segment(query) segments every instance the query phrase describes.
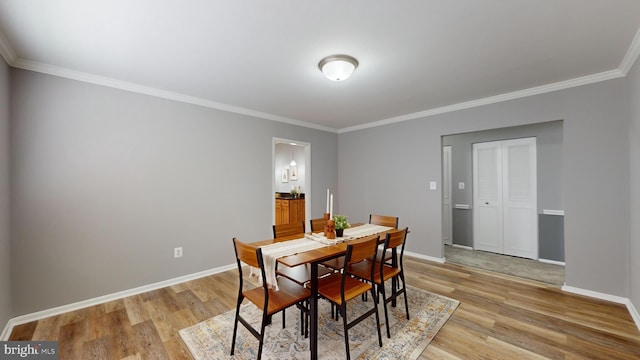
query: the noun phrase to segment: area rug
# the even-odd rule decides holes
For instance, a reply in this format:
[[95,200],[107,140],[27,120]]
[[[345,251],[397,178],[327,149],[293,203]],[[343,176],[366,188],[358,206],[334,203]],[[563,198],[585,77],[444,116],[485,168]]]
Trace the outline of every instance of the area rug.
[[[386,337],[383,306],[379,306],[383,346],[379,348],[375,326],[375,316],[371,316],[349,330],[349,338],[351,357],[355,359],[417,359],[459,305],[459,301],[408,286],[410,320],[406,319],[404,300],[400,297],[396,308],[388,306],[390,321],[391,339]],[[259,342],[239,323],[235,355],[230,357],[235,309],[179,331],[180,335],[195,359],[199,360],[212,359],[240,359],[247,360],[256,358]],[[300,334],[300,312],[294,307],[286,311],[286,328],[282,329],[282,317],[280,313],[273,317],[272,324],[267,327],[262,359],[310,359],[309,340]],[[319,299],[318,342],[320,359],[342,359],[346,358],[342,320],[331,319],[329,302]],[[368,303],[356,298],[348,303],[348,319],[354,319],[372,305],[370,298]],[[252,303],[242,304],[241,312],[255,327],[259,328],[261,313]]]

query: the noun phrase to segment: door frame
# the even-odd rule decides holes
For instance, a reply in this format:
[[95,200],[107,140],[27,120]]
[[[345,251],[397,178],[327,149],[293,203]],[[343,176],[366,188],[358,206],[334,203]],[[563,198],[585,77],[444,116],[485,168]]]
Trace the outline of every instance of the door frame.
[[[442,181],[443,187],[442,192],[443,196],[442,205],[443,216],[446,212],[449,220],[446,232],[443,232],[442,240],[444,245],[453,245],[453,221],[452,217],[453,213],[452,194],[452,186],[453,182],[452,177],[452,145],[442,145],[442,177],[443,177]],[[446,194],[448,198],[448,205],[445,200]],[[448,161],[445,161],[445,157],[448,153]],[[443,235],[448,233],[448,239]]]

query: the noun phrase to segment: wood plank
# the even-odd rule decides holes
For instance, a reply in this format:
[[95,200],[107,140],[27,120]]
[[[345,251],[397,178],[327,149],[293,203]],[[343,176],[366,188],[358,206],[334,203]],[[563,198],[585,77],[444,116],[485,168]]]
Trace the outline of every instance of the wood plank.
[[135,354],[137,351],[137,347],[134,340],[134,335],[132,329],[132,325],[128,318],[126,309],[122,309],[105,314],[96,321],[101,325],[96,328],[98,328],[97,339],[107,339],[109,344],[109,350],[113,357],[119,359]]
[[152,359],[157,360],[170,359],[168,354],[153,322],[149,320],[135,325],[133,325],[133,331],[135,342],[142,357],[146,359]]
[[28,341],[32,339],[35,332],[37,326],[39,322],[37,321],[32,321],[27,323],[14,326],[8,340],[11,341]]

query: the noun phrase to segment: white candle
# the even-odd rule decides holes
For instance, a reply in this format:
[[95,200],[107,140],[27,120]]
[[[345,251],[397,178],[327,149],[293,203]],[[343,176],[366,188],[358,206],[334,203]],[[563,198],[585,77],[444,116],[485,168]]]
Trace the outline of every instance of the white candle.
[[333,217],[333,194],[331,194],[330,197],[330,206],[329,215],[330,213],[329,219],[332,219]]
[[327,189],[326,207],[326,213],[329,213],[330,209],[329,210],[330,203],[329,205],[330,197],[329,189]]

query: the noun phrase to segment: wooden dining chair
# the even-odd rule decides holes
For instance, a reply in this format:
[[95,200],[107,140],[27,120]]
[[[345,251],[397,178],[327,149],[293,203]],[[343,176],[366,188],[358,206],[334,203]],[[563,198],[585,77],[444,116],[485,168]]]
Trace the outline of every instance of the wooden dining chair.
[[303,236],[305,229],[305,221],[300,221],[287,224],[277,224],[272,227],[273,231],[273,235],[274,239],[295,235],[299,235]]
[[[256,359],[260,359],[264,341],[265,330],[265,326],[269,324],[273,314],[283,311],[283,329],[285,326],[285,309],[292,306],[297,306],[301,312],[301,320],[308,312],[307,305],[310,295],[309,290],[285,278],[278,279],[278,291],[274,290],[267,285],[262,253],[261,249],[250,246],[242,242],[235,238],[233,239],[239,275],[239,287],[233,333],[230,355],[234,355],[237,330],[239,322],[243,324],[259,341],[258,355]],[[262,311],[262,317],[260,330],[255,329],[242,315],[240,312],[241,305],[246,298]],[[263,280],[261,286],[246,290],[244,289],[242,263],[260,269],[261,275]]]
[[370,214],[369,223],[378,225],[392,227],[392,228],[396,228],[398,227],[399,219],[398,217],[389,216],[373,214]]
[[[397,297],[402,294],[404,298],[407,320],[409,320],[409,312],[406,287],[403,268],[403,257],[408,229],[406,228],[386,233],[383,250],[385,251],[397,252],[399,249],[399,255],[396,262],[390,265],[377,257],[375,261],[367,260],[353,265],[349,270],[350,273],[359,278],[372,283],[375,285],[377,293],[382,295],[384,309],[387,337],[390,338],[389,318],[388,316],[387,303],[390,302],[395,306]],[[388,299],[386,295],[385,282],[392,279],[392,293]],[[403,287],[397,288],[401,282]]]
[[[386,215],[370,214],[369,223],[377,225],[391,227],[397,230],[399,223],[399,217],[389,216]],[[386,252],[383,252],[380,246],[377,253],[377,258],[381,258],[384,254],[385,261],[390,261],[392,255],[390,251]]]
[[311,219],[310,222],[311,231],[314,232],[320,232],[324,231],[327,221],[324,217],[322,218]]
[[[375,315],[377,327],[379,347],[382,347],[382,342],[376,295],[373,286],[370,282],[363,281],[350,275],[349,269],[352,265],[369,258],[373,258],[375,255],[379,238],[378,234],[349,242],[347,246],[345,257],[345,264],[343,271],[334,273],[324,278],[318,279],[318,293],[321,297],[326,299],[338,308],[343,320],[345,344],[347,359],[350,359],[350,352],[349,345],[348,330],[363,320],[371,315]],[[350,301],[368,292],[371,292],[373,307],[350,322],[347,320],[347,302]],[[370,278],[373,278],[373,269],[371,267]]]
[[[287,278],[297,283],[302,286],[310,280],[311,276],[311,265],[307,264],[300,265],[293,267],[284,266],[280,264],[276,264],[276,274]],[[304,237],[305,227],[304,221],[289,224],[285,224],[273,225],[273,235],[276,240],[283,237],[298,235]],[[332,270],[322,267],[318,267],[318,277],[327,275]]]

